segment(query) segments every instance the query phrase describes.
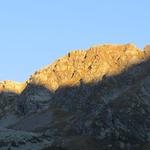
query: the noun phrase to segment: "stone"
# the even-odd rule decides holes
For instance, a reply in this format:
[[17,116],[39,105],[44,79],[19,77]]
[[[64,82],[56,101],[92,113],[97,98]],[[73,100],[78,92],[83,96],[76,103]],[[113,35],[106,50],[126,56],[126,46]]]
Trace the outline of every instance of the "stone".
[[[28,80],[23,83],[18,83],[10,81],[4,81],[0,83],[0,121],[8,119],[8,112],[14,115],[18,120],[13,123],[5,125],[5,128],[12,129],[11,132],[7,130],[6,134],[2,131],[0,134],[2,148],[11,145],[11,147],[20,149],[22,144],[25,150],[29,146],[33,147],[39,145],[44,149],[61,149],[70,150],[87,149],[91,150],[96,149],[107,150],[126,150],[149,149],[150,137],[150,73],[149,46],[146,46],[143,51],[132,44],[116,45],[107,44],[94,46],[86,50],[72,51],[66,55],[57,60],[53,63],[33,73]],[[12,138],[7,141],[9,142],[4,142],[8,136]],[[4,138],[1,134],[7,135]],[[21,138],[25,136],[24,140]],[[17,138],[15,139],[15,134]]]

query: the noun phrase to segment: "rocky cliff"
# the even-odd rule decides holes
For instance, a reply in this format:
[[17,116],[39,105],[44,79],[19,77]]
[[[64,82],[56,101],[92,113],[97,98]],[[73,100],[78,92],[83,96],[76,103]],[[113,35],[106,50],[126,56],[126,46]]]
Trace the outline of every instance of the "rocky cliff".
[[1,81],[0,84],[0,90],[1,94],[3,92],[10,92],[18,94],[22,92],[26,85],[26,83],[21,83],[8,80],[4,81]]
[[[0,83],[0,89],[1,93],[0,100],[1,105],[8,100],[8,95],[13,93],[13,101],[4,105],[8,107],[5,109],[0,108],[2,113],[0,123],[5,130],[5,135],[0,146],[5,149],[9,146],[13,149],[26,149],[30,146],[36,146],[39,144],[40,149],[62,149],[75,150],[82,149],[97,150],[101,149],[116,150],[131,150],[138,149],[149,150],[150,140],[150,71],[150,46],[146,46],[143,51],[137,48],[132,44],[128,44],[124,45],[110,45],[94,46],[87,50],[72,51],[65,56],[57,60],[52,64],[36,72],[23,84],[15,83],[8,81]],[[17,141],[8,139],[8,142],[4,142],[6,138],[11,136],[11,132],[16,133],[21,138],[25,133],[26,139],[23,145],[21,144],[22,138]],[[11,115],[6,113],[10,111]],[[9,121],[11,117],[13,121]],[[30,133],[34,131],[34,135]],[[32,143],[32,139],[36,143]],[[7,128],[12,129],[14,130],[8,130]],[[16,148],[14,143],[17,143]],[[14,109],[9,109],[10,107]]]
[[110,45],[94,46],[87,50],[72,51],[65,56],[59,59],[52,64],[38,71],[30,77],[29,83],[31,83],[35,85],[41,85],[47,88],[51,91],[54,91],[61,87],[66,86],[70,86],[79,85],[82,79],[82,82],[87,83],[93,82],[101,80],[105,76],[111,76],[116,75],[120,73],[124,70],[130,67],[134,64],[140,63],[147,55],[145,57],[145,53],[140,50],[133,45],[132,44],[129,44],[125,45]]
[[[43,97],[46,101],[50,99],[49,97],[50,97],[46,90],[47,89],[51,92],[51,96],[58,89],[62,87],[69,87],[78,86],[83,83],[85,84],[94,83],[101,81],[104,77],[113,76],[119,74],[130,67],[141,62],[148,57],[148,50],[146,50],[146,54],[145,56],[145,51],[142,51],[134,46],[133,44],[129,44],[125,45],[110,45],[94,46],[87,50],[83,50],[73,51],[69,53],[65,56],[57,60],[52,64],[40,70],[39,70],[32,75],[28,81],[28,85],[21,95],[22,95],[20,99],[25,98],[24,102],[27,103],[29,108],[24,108],[24,111],[28,111],[32,110],[33,111],[35,107],[34,97],[37,96],[36,100],[40,99],[41,96],[36,94],[39,93],[40,95],[40,92],[36,92],[39,88],[44,90],[43,91],[44,95],[46,95],[45,98]],[[32,91],[32,93],[29,92]]]

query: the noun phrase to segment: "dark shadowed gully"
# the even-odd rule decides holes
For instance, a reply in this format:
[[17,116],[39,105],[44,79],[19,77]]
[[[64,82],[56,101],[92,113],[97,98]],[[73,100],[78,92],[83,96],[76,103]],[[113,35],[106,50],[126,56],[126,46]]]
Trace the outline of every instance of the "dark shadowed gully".
[[149,46],[145,47],[144,51],[141,51],[132,44],[127,44],[125,45],[106,45],[93,47],[86,51],[74,51],[56,61],[52,64],[36,72],[24,83],[18,83],[10,81],[4,81],[0,83],[0,149],[7,150],[7,149],[16,150],[101,150],[150,150],[150,59]]

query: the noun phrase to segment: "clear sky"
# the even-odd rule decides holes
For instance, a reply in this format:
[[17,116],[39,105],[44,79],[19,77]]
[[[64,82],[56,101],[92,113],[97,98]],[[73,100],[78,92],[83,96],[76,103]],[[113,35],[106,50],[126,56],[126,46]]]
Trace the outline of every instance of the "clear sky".
[[135,43],[138,47],[143,48],[145,44],[150,43],[150,0],[0,0],[0,80],[9,79],[11,80],[22,81],[26,80],[33,72],[53,62],[57,58],[67,53],[68,51],[78,49],[84,49],[96,44],[111,43]]

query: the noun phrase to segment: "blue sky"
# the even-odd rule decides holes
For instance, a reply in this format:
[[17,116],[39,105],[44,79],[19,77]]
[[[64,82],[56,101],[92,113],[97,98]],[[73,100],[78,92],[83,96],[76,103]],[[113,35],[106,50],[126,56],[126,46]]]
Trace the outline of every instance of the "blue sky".
[[26,80],[33,72],[51,63],[56,59],[71,50],[80,49],[84,49],[96,44],[111,43],[135,43],[138,47],[143,48],[145,44],[150,43],[150,0],[85,0],[1,0],[0,3],[0,74],[0,80],[9,79],[23,82],[22,81]]

